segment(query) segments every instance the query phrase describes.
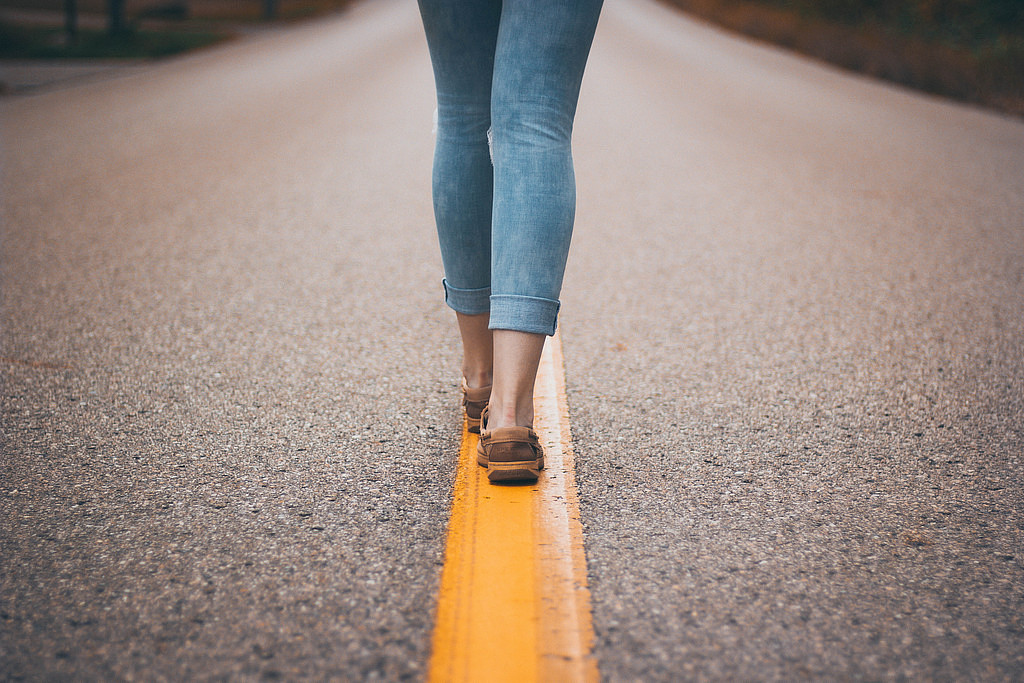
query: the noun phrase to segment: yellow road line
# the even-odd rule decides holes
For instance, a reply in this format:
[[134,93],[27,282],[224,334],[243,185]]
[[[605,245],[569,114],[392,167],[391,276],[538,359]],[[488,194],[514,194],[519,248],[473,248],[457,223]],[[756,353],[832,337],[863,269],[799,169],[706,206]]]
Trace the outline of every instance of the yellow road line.
[[545,346],[535,391],[535,427],[545,451],[546,468],[537,484],[525,486],[490,485],[484,468],[477,466],[475,453],[477,438],[464,429],[456,480],[433,642],[429,679],[433,681],[597,681],[597,663],[590,654],[593,636],[566,399],[560,339],[556,333]]

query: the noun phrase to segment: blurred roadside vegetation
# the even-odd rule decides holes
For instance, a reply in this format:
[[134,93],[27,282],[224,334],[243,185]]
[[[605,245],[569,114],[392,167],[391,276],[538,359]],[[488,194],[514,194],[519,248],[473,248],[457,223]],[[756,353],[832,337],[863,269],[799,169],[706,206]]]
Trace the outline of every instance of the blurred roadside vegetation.
[[[741,33],[789,48],[846,68],[947,97],[980,104],[1024,116],[1024,0],[664,0],[692,14]],[[111,0],[0,0],[0,58],[154,58],[191,50],[225,40],[268,21],[287,21],[317,16],[343,8],[353,0],[118,0],[124,14],[118,32],[109,27]],[[76,31],[70,32],[66,24],[68,2],[76,8]]]
[[0,58],[15,59],[124,59],[157,58],[191,50],[220,42],[272,21],[292,21],[320,15],[343,8],[351,0],[120,0],[117,20],[111,15],[111,0],[71,0],[70,5],[74,11],[69,25],[69,0],[0,0]]
[[156,58],[179,53],[213,44],[232,37],[229,32],[205,30],[155,30],[130,27],[113,37],[106,29],[79,29],[76,40],[68,40],[63,29],[43,26],[22,26],[9,22],[0,22],[0,58],[25,59],[113,59]]
[[980,104],[1018,115],[1024,115],[1024,0],[665,0],[694,15],[755,38],[781,45],[840,66],[953,99]]

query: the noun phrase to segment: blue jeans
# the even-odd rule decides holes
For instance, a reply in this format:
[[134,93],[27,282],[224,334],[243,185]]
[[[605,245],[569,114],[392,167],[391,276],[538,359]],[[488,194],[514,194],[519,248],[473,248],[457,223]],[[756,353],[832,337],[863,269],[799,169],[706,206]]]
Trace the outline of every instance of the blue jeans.
[[437,133],[433,171],[433,200],[445,277],[445,300],[453,310],[470,315],[490,313],[489,328],[553,335],[575,213],[575,182],[571,151],[571,133],[583,74],[603,0],[418,0],[438,91]]

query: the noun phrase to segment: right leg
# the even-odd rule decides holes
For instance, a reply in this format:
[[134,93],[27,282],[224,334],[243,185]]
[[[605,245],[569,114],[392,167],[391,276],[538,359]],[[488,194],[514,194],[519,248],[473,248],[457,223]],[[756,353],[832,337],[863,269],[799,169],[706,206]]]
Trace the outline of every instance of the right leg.
[[601,0],[557,2],[550,0],[504,0],[495,58],[491,108],[494,158],[494,200],[492,222],[492,289],[490,323],[494,336],[494,378],[488,424],[494,427],[533,426],[533,387],[545,336],[554,333],[559,304],[558,299],[570,243],[575,209],[575,186],[571,150],[571,134],[582,79],[601,8]]

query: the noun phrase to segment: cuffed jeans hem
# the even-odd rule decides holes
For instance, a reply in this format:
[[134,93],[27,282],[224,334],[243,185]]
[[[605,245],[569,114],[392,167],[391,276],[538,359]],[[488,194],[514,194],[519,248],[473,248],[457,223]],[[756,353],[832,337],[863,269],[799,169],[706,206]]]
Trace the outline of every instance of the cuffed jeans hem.
[[490,295],[490,311],[489,328],[511,330],[551,336],[555,333],[560,302],[556,300],[516,295]]
[[445,301],[448,306],[457,312],[467,315],[476,315],[488,313],[490,305],[490,287],[474,289],[459,289],[450,285],[446,280],[442,281],[445,291]]

